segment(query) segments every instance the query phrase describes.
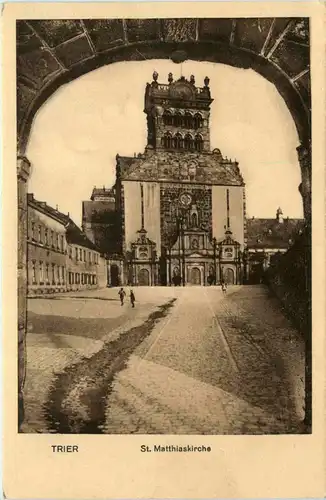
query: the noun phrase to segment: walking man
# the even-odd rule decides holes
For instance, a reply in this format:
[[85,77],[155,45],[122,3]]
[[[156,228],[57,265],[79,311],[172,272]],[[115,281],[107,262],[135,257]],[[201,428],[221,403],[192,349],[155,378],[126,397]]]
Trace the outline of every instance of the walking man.
[[118,293],[120,298],[121,306],[123,306],[124,302],[124,298],[126,294],[123,288],[121,288]]
[[227,284],[223,281],[221,285],[222,291],[224,296],[226,294],[227,286]]
[[130,301],[133,308],[135,307],[134,302],[135,304],[135,296],[133,291],[131,289],[130,294]]

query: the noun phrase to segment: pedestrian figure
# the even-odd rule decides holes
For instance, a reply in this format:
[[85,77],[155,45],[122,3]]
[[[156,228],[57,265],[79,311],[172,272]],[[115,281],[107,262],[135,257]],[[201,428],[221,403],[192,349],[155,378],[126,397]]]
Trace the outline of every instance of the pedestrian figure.
[[134,302],[135,304],[135,296],[132,290],[130,292],[130,301],[133,308],[135,307]]
[[121,306],[123,306],[124,302],[124,298],[126,294],[123,288],[121,288],[118,293],[120,298]]
[[221,285],[222,291],[224,295],[226,294],[227,286],[227,284],[223,281]]

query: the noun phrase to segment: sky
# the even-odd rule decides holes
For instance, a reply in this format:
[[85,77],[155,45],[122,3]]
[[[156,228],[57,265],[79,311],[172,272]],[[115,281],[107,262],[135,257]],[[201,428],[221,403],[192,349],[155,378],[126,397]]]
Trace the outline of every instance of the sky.
[[115,158],[117,153],[128,156],[144,151],[146,144],[146,116],[143,112],[145,87],[147,82],[151,82],[154,69],[159,73],[158,83],[167,83],[168,73],[172,72],[176,80],[182,75],[189,79],[191,74],[195,75],[197,86],[203,86],[205,75],[210,78],[211,95],[214,100],[211,106],[211,149],[219,148],[224,156],[237,160],[246,185],[247,217],[275,217],[277,208],[282,207],[284,217],[303,217],[302,202],[297,188],[301,181],[296,149],[299,144],[296,128],[288,108],[274,85],[252,70],[233,68],[222,64],[187,61],[181,65],[165,60],[147,60],[142,62],[125,62],[108,65],[87,74],[59,88],[38,111],[34,120],[26,154],[32,164],[32,171],[28,189],[38,200],[43,201],[65,213],[69,212],[75,222],[81,225],[81,202],[90,198],[93,187],[111,187],[115,180]]

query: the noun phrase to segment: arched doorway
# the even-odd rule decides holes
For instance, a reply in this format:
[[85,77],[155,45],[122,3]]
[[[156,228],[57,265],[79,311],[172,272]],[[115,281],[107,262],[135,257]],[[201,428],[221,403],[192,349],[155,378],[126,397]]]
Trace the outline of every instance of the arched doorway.
[[119,269],[117,265],[116,264],[112,264],[110,267],[110,283],[112,287],[120,286],[119,285]]
[[235,283],[235,279],[234,270],[231,268],[226,268],[224,275],[226,283],[230,285],[233,285]]
[[[75,44],[80,36],[80,20],[48,20],[32,21],[18,20],[17,25],[17,39],[19,87],[17,106],[19,153],[24,154],[33,117],[41,105],[62,85],[101,66],[120,61],[151,59],[167,59],[178,60],[173,56],[176,45],[186,49],[186,58],[198,61],[207,61],[220,63],[242,68],[251,68],[273,83],[284,99],[293,116],[301,142],[306,144],[309,139],[310,107],[309,76],[309,58],[306,54],[309,41],[309,22],[302,18],[267,18],[262,20],[263,32],[260,22],[255,19],[185,19],[145,19],[129,21],[116,19],[83,20],[85,38],[82,45]],[[49,63],[42,66],[42,72],[31,71],[29,63],[30,54],[48,50],[49,43],[52,51],[56,52],[56,47],[60,46],[60,55],[56,54],[56,67]],[[233,43],[232,33],[245,30],[246,37],[237,38],[237,44]],[[72,43],[75,51],[73,63],[67,65]],[[294,52],[294,57],[289,60],[288,56],[289,46]],[[162,33],[170,33],[167,40]],[[282,46],[278,45],[278,40],[282,40]],[[179,33],[183,33],[182,42]],[[34,44],[37,36],[37,48]],[[63,45],[68,39],[69,43]]]
[[201,273],[199,268],[197,267],[193,267],[190,271],[190,283],[193,285],[201,285]]
[[146,269],[144,268],[140,270],[138,276],[138,285],[141,286],[149,286],[150,282],[149,277],[149,271]]

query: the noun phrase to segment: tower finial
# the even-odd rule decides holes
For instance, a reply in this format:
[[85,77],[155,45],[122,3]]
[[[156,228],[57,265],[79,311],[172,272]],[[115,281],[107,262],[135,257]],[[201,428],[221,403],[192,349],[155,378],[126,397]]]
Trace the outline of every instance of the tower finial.
[[156,82],[157,82],[158,76],[159,76],[157,72],[155,71],[154,70],[152,77],[153,75],[153,81]]
[[204,80],[205,87],[208,87],[210,82],[210,79],[206,76]]
[[173,75],[171,71],[168,75],[168,82],[171,84],[173,81]]

